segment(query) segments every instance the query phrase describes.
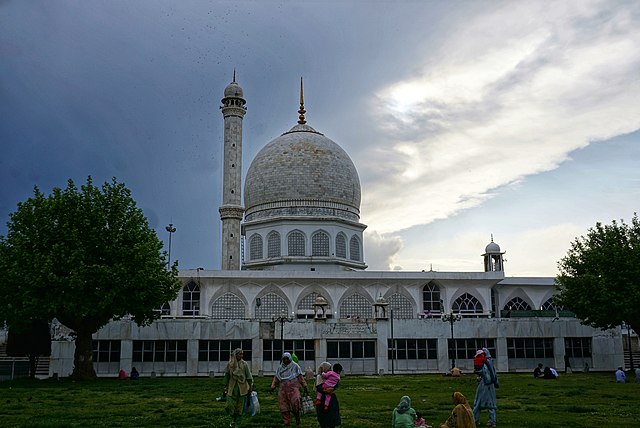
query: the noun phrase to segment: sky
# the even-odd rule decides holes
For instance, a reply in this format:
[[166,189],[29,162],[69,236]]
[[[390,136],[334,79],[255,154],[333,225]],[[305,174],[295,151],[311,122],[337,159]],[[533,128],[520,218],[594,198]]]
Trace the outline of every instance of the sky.
[[366,224],[364,254],[369,270],[483,271],[483,250],[492,238],[504,250],[506,276],[554,276],[571,243],[598,222],[609,223],[615,219],[631,220],[640,198],[640,1],[627,1],[285,1],[12,1],[0,1],[0,235],[6,235],[9,214],[37,188],[46,193],[72,179],[79,185],[90,175],[97,184],[116,178],[124,182],[167,248],[167,224],[174,224],[171,253],[181,269],[219,269],[223,123],[219,107],[225,86],[232,80],[234,68],[248,104],[243,133],[243,172],[264,145],[292,127],[297,121],[299,79],[303,76],[307,123],[345,148],[359,171],[362,189],[361,221]]

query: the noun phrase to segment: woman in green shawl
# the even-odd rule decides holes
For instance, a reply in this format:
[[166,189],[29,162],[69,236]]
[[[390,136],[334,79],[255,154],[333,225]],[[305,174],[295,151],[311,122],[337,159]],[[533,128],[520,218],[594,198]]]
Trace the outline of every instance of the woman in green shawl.
[[224,373],[224,392],[227,398],[226,410],[232,419],[229,427],[239,427],[241,418],[243,411],[248,404],[248,401],[253,388],[253,378],[247,363],[243,359],[243,353],[242,349],[238,348],[232,352]]
[[414,428],[414,423],[413,423],[416,418],[416,414],[415,410],[411,406],[411,400],[409,396],[403,396],[399,403],[393,411],[392,418],[392,428]]

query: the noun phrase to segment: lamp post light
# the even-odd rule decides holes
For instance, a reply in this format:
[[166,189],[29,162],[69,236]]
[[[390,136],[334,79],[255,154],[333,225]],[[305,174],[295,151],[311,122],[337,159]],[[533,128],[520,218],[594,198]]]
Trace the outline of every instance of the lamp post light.
[[[454,314],[453,309],[448,313],[442,313],[441,317],[442,321],[450,323],[451,338],[452,352],[452,364],[451,368],[455,368],[455,354],[456,350],[454,338],[454,322],[459,321],[463,318],[460,313]],[[441,308],[443,303],[441,300]]]
[[172,223],[166,226],[166,230],[169,234],[168,256],[168,269],[171,269],[171,252],[172,238],[172,234],[176,232],[176,229]]
[[292,322],[293,320],[293,316],[288,316],[286,312],[282,310],[279,316],[273,315],[272,316],[272,322],[276,323],[278,322],[280,323],[280,327],[282,346],[282,350],[284,353],[284,324],[287,322]]

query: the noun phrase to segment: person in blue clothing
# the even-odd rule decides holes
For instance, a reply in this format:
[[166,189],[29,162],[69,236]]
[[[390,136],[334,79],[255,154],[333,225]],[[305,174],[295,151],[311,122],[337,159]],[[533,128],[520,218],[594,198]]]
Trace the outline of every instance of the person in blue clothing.
[[487,409],[489,414],[489,419],[486,426],[496,427],[496,413],[497,405],[496,390],[499,386],[499,382],[491,355],[487,348],[481,348],[487,358],[478,374],[478,384],[475,398],[473,411],[476,424],[478,427],[480,424],[480,414],[482,409]]

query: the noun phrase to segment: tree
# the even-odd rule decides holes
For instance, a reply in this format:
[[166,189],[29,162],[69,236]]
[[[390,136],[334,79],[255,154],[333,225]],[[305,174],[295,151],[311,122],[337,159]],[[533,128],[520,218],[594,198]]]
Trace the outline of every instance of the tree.
[[9,330],[7,342],[7,354],[12,357],[25,356],[29,357],[30,367],[30,377],[35,378],[37,363],[40,356],[51,356],[51,338],[49,325],[48,321],[36,320],[23,329],[19,329],[13,328]]
[[559,291],[556,301],[575,313],[585,324],[602,329],[613,328],[625,322],[640,333],[640,220],[635,213],[630,224],[614,221],[609,225],[596,224],[594,228],[590,228],[587,235],[576,239],[572,244],[566,256],[558,263],[560,274],[556,280]]
[[175,298],[180,288],[177,278],[177,262],[167,270],[166,253],[162,251],[162,244],[131,196],[130,190],[114,178],[99,188],[94,185],[90,176],[79,190],[70,179],[66,189],[54,188],[51,195],[46,196],[35,186],[33,197],[19,204],[17,210],[9,216],[7,236],[0,236],[0,321],[5,321],[10,328],[22,328],[34,320],[50,320],[56,318],[76,333],[73,378],[85,379],[96,377],[92,361],[92,334],[111,320],[130,315],[135,322],[141,325],[147,325],[160,315],[152,309]]

